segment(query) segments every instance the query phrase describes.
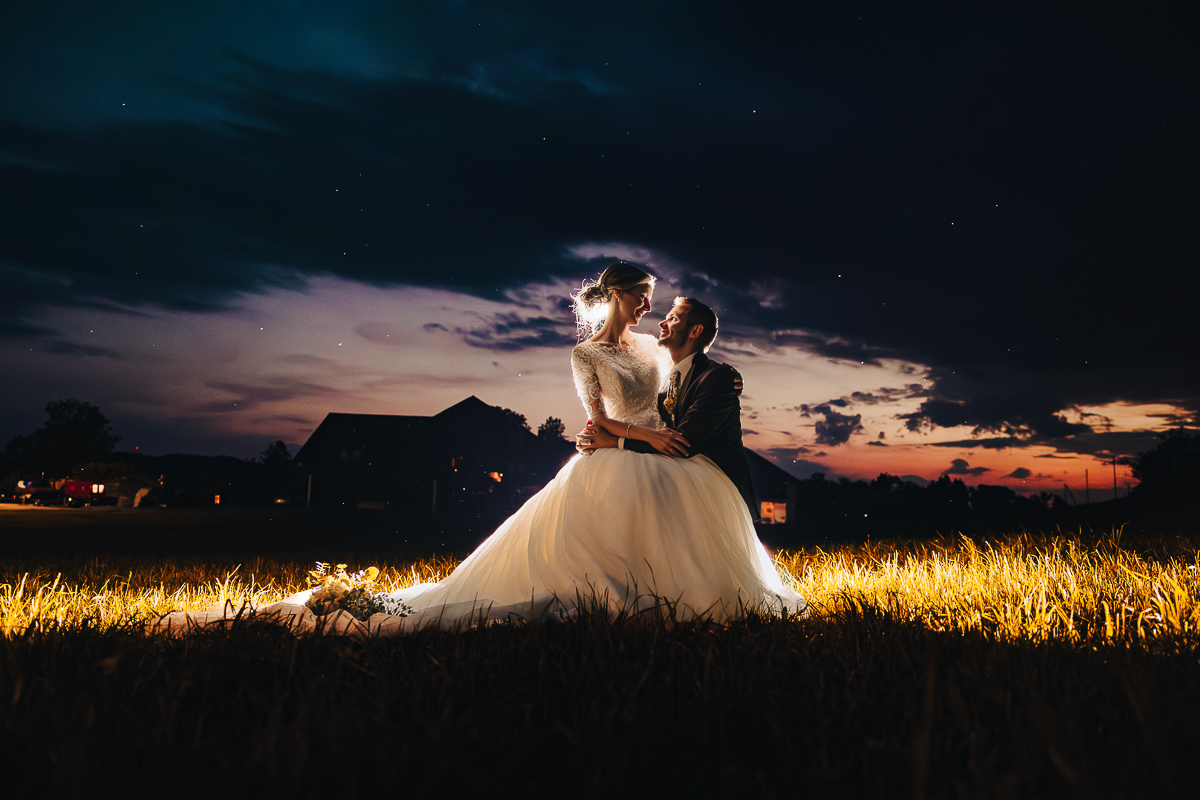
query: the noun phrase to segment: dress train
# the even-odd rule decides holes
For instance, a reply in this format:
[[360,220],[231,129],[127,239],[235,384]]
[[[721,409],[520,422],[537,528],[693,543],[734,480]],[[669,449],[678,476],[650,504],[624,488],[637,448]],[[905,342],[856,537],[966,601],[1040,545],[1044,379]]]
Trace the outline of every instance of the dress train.
[[[678,620],[704,619],[723,624],[749,613],[803,614],[807,605],[801,596],[784,585],[769,554],[758,539],[744,501],[728,478],[705,456],[681,459],[609,449],[573,458],[546,487],[533,496],[445,579],[400,590],[390,595],[413,610],[406,617],[379,613],[363,623],[344,612],[317,618],[304,604],[312,592],[302,592],[252,611],[256,618],[273,618],[297,631],[319,630],[358,635],[395,635],[429,627],[458,630],[497,620],[563,619],[576,614],[581,604],[606,610],[611,615],[640,613],[667,603]],[[239,611],[230,606],[205,612],[168,614],[152,624],[159,631],[176,632],[199,626],[232,624]]]

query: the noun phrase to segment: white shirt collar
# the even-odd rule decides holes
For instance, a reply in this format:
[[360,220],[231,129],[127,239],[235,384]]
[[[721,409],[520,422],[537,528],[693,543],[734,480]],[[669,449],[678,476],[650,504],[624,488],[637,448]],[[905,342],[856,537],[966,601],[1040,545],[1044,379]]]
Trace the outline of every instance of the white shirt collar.
[[694,357],[697,352],[693,352],[683,359],[672,368],[680,373],[680,385],[686,380],[686,379],[690,371]]

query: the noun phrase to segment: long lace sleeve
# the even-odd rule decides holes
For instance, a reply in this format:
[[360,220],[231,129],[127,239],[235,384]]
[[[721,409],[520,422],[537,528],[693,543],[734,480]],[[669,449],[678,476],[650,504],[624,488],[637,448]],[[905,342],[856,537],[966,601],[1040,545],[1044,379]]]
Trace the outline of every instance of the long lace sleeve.
[[578,395],[582,402],[588,419],[595,420],[605,415],[603,396],[594,361],[591,356],[583,352],[580,347],[575,347],[572,352],[572,371]]

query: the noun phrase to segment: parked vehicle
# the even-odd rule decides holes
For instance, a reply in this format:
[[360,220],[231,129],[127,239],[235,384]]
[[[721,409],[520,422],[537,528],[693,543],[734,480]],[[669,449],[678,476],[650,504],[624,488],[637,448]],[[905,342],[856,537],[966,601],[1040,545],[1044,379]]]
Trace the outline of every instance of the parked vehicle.
[[19,481],[17,486],[16,499],[21,504],[42,506],[55,505],[62,505],[65,499],[65,495],[61,490],[54,487],[48,480],[34,480],[32,481]]
[[[64,481],[60,487],[64,495],[64,501],[66,505],[75,507],[111,504],[105,494],[106,485],[102,483],[95,483],[84,481]],[[111,498],[112,503],[116,503],[116,498]]]

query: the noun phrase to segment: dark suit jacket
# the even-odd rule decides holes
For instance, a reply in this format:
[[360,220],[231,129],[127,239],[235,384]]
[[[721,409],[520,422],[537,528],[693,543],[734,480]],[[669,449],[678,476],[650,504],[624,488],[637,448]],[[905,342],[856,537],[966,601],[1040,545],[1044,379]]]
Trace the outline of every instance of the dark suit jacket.
[[[664,407],[665,393],[660,393],[658,399],[659,414],[668,425],[683,434],[690,443],[690,456],[704,455],[711,459],[730,479],[743,497],[753,520],[759,521],[760,513],[742,443],[739,398],[742,388],[742,378],[733,367],[710,360],[704,352],[696,352],[689,374],[681,386],[674,415],[668,415]],[[625,449],[643,453],[658,453],[648,442],[626,438]]]

